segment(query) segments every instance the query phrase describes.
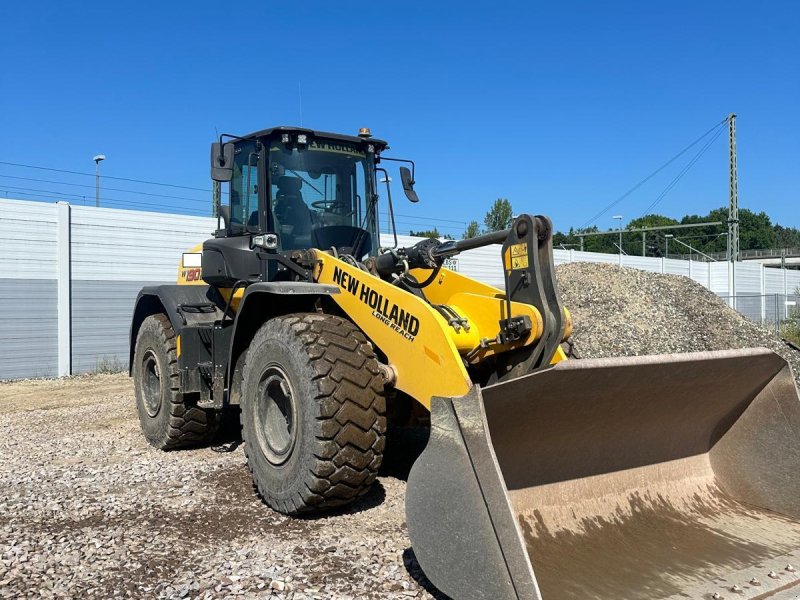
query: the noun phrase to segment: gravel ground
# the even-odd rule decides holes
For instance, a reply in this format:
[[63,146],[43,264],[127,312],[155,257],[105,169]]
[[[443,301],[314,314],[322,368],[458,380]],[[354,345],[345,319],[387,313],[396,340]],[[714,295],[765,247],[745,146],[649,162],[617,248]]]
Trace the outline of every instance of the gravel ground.
[[[242,451],[232,434],[220,447],[164,453],[150,448],[139,433],[130,381],[126,375],[93,375],[54,381],[38,380],[0,384],[0,598],[81,597],[223,598],[228,597],[321,598],[443,598],[421,575],[405,531],[403,471],[381,477],[372,492],[352,508],[317,519],[291,520],[267,509],[254,495]],[[740,317],[707,290],[682,277],[659,275],[605,265],[569,264],[556,269],[565,303],[575,320],[574,344],[581,357],[595,357],[765,346],[785,356],[800,374],[799,355],[767,332]]]
[[0,598],[95,597],[214,598],[233,597],[318,598],[433,598],[412,554],[404,523],[404,480],[382,476],[370,494],[348,510],[316,519],[292,520],[268,509],[254,494],[241,447],[226,453],[230,446],[164,453],[149,447],[143,439],[135,413],[131,381],[126,375],[93,375],[60,380],[35,380],[0,385]]

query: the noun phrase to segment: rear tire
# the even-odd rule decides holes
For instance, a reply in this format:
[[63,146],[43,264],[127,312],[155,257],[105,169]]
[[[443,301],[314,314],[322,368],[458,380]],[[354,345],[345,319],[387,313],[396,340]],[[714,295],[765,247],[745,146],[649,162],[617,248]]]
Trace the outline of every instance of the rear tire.
[[374,482],[382,460],[386,427],[384,384],[372,347],[362,333],[349,321],[335,316],[320,314],[293,314],[272,319],[259,329],[248,350],[244,368],[241,404],[242,432],[248,464],[257,492],[272,509],[292,515],[344,505],[365,494]]
[[164,450],[204,444],[212,440],[219,426],[220,416],[216,410],[198,408],[179,392],[179,372],[177,362],[176,336],[169,320],[164,314],[156,314],[148,317],[143,321],[138,333],[135,347],[133,369],[134,385],[137,411],[144,436],[152,446]]

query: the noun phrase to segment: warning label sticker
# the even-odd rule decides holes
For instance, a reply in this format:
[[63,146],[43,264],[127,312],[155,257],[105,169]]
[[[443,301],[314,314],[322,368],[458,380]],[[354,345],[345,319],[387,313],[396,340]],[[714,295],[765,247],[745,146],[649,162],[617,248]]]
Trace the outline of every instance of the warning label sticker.
[[528,254],[527,243],[520,243],[509,246],[510,254],[510,267],[512,270],[528,268]]

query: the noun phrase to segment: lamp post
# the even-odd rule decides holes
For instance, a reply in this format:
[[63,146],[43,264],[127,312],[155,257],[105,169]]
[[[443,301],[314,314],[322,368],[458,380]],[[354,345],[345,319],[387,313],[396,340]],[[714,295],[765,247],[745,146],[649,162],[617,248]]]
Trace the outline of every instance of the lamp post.
[[674,235],[672,234],[665,234],[665,258],[669,259],[668,258],[668,253],[669,239],[674,237]]
[[618,221],[619,239],[618,249],[619,253],[619,261],[621,265],[622,259],[622,215],[616,215],[612,217],[612,218]]
[[99,154],[95,156],[94,155],[93,159],[96,165],[96,207],[100,207],[100,182],[99,165],[102,161],[106,159],[106,156],[102,154]]

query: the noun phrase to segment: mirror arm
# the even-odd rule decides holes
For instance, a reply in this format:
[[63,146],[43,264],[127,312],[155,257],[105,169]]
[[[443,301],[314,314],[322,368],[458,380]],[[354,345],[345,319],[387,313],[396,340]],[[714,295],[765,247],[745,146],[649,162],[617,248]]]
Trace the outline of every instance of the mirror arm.
[[389,161],[407,163],[411,165],[411,169],[412,179],[411,183],[414,184],[415,182],[415,164],[413,160],[407,159],[394,158],[383,156],[381,156],[380,159]]
[[384,168],[376,167],[376,173],[379,171],[383,173],[386,185],[388,210],[391,223],[394,240],[394,248],[398,248],[398,241],[392,201],[390,184],[388,171]]

